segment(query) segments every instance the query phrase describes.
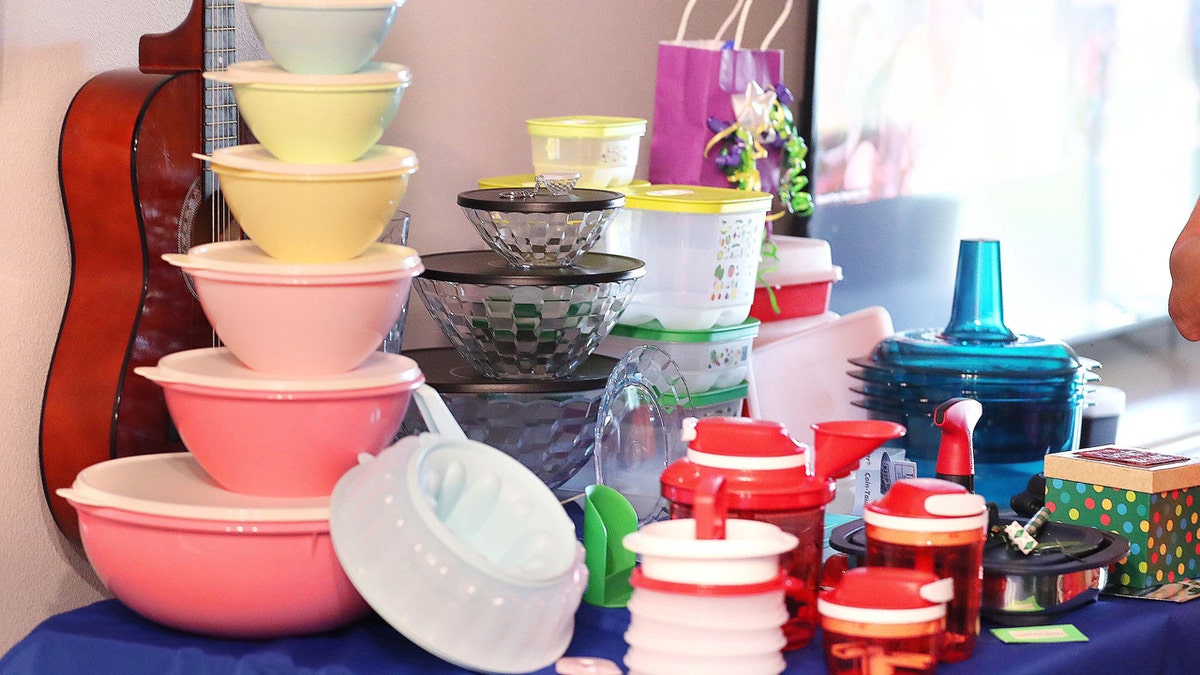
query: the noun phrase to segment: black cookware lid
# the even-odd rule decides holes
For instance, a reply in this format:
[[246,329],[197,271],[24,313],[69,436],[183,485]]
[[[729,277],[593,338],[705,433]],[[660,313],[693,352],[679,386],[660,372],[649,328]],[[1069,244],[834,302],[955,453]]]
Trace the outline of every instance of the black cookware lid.
[[645,274],[645,264],[639,259],[609,254],[586,253],[573,265],[565,267],[535,267],[525,268],[512,266],[500,255],[490,250],[449,252],[421,256],[425,269],[421,277],[430,280],[489,285],[532,286],[592,284],[615,282],[638,278]]
[[497,379],[482,375],[453,348],[429,348],[425,349],[406,350],[402,353],[416,362],[426,379],[426,383],[442,394],[570,393],[603,389],[619,360],[594,353],[568,376],[544,380],[516,379]]
[[[1036,536],[1039,543],[1061,545],[1047,552],[1025,555],[993,539],[989,539],[984,549],[984,569],[986,573],[1009,576],[1055,576],[1105,566],[1126,556],[1130,550],[1128,540],[1115,534],[1094,528],[1052,521],[1045,524]],[[830,547],[862,561],[866,554],[866,533],[864,521],[858,519],[835,527],[830,534]],[[1001,522],[1009,522],[1016,517],[1001,513]]]
[[525,190],[518,188],[491,188],[472,190],[460,193],[457,199],[458,206],[489,211],[517,213],[552,213],[597,211],[621,207],[625,206],[625,197],[622,193],[606,190],[576,188],[565,194],[553,194],[546,190]]

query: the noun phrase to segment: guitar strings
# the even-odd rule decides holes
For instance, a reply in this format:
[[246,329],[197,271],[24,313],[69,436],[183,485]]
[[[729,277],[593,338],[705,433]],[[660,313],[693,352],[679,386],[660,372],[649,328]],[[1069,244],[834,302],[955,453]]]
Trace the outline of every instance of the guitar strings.
[[[205,80],[204,140],[205,154],[211,156],[215,150],[237,144],[239,132],[238,116],[231,84]],[[209,0],[206,4],[205,37],[205,71],[225,71],[236,59],[235,3],[227,0]],[[211,196],[209,220],[210,224],[209,241],[216,242],[240,238],[240,232],[234,225],[230,211],[225,205],[220,183],[207,163],[204,170],[205,194]],[[212,338],[213,346],[219,346],[220,341],[214,330]]]

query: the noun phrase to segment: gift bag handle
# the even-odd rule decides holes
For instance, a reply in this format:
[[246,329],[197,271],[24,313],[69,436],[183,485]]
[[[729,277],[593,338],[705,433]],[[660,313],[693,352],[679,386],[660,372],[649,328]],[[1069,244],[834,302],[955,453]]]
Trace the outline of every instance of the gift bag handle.
[[[720,41],[736,16],[738,23],[733,43],[734,49],[740,49],[742,44],[745,25],[750,8],[753,4],[753,0],[738,0],[716,33],[714,40]],[[793,4],[793,0],[786,0],[779,16],[764,38],[759,49],[766,50],[775,37],[790,14]],[[691,14],[698,0],[688,0],[681,18],[675,39],[676,43],[682,42],[686,33]]]

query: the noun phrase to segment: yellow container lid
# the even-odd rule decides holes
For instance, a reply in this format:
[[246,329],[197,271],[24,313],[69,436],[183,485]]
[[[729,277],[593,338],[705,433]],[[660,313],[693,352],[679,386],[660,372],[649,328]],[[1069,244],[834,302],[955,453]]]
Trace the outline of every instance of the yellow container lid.
[[581,138],[615,138],[646,135],[647,120],[639,118],[581,115],[531,119],[526,121],[529,136],[542,137]]
[[702,186],[658,184],[624,189],[626,197],[626,208],[659,211],[706,214],[766,212],[771,208],[772,195],[764,192]]
[[[535,186],[535,174],[530,173],[482,178],[478,179],[478,187],[482,189],[508,189],[531,188]],[[610,186],[603,189],[622,193],[631,188],[649,186],[650,182],[642,179],[634,179],[629,184],[622,186]]]

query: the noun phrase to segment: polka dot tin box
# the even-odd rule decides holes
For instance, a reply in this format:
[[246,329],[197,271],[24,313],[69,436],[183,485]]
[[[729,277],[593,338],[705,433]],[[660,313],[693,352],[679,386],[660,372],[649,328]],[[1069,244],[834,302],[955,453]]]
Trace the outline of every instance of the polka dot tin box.
[[1093,527],[1122,535],[1131,542],[1130,557],[1119,562],[1111,577],[1111,584],[1136,588],[1147,588],[1188,578],[1200,578],[1200,460],[1180,455],[1113,446],[1103,446],[1049,455],[1045,458],[1046,504],[1054,521]]

